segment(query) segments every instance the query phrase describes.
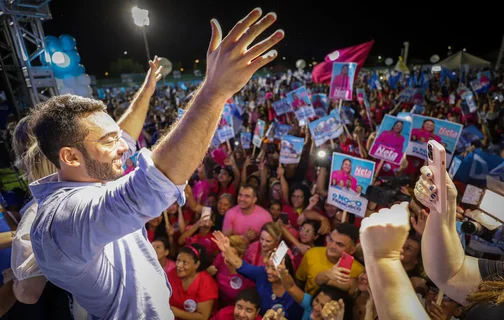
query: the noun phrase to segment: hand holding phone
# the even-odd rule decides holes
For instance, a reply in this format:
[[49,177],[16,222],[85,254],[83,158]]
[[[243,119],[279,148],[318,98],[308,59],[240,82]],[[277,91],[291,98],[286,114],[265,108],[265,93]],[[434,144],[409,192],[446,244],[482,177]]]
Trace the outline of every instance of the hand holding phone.
[[288,225],[289,223],[288,213],[284,212],[281,212],[280,217],[280,219],[284,225]]
[[339,267],[345,268],[351,270],[354,258],[353,256],[345,252],[341,255],[338,266]]

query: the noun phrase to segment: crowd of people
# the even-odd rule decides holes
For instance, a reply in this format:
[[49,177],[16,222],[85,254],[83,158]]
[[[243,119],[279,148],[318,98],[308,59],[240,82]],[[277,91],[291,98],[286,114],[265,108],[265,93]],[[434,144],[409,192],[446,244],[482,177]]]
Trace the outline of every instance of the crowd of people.
[[[371,85],[366,71],[356,75],[353,90],[364,89],[369,100],[369,110],[357,97],[344,103],[353,113],[339,137],[315,148],[309,130],[290,113],[277,116],[272,104],[303,85],[312,94],[329,94],[330,86],[313,82],[305,73],[274,74],[245,81],[231,102],[244,112],[234,114],[234,138],[208,147],[211,140],[205,141],[203,162],[195,156],[175,166],[190,169],[188,182],[172,173],[174,163],[159,165],[166,156],[176,160],[178,154],[195,152],[192,141],[180,138],[184,135],[200,137],[209,126],[180,129],[182,125],[205,115],[191,109],[202,94],[199,84],[159,86],[159,62],[155,58],[141,88],[101,89],[98,101],[88,107],[88,100],[65,96],[43,105],[21,121],[11,133],[18,166],[32,184],[30,193],[22,197],[2,190],[5,200],[1,238],[3,283],[0,289],[0,313],[3,319],[78,318],[87,313],[98,318],[117,318],[158,319],[157,313],[141,314],[144,307],[164,300],[177,319],[313,319],[333,320],[352,319],[499,319],[502,314],[504,264],[499,255],[472,253],[472,258],[464,251],[471,239],[456,229],[474,207],[461,202],[466,185],[447,176],[448,213],[437,213],[430,200],[437,196],[425,159],[404,154],[399,165],[370,158],[371,148],[379,127],[385,116],[412,111],[414,102],[397,100],[402,90],[408,86],[406,78],[393,87],[382,79],[380,88]],[[462,159],[479,149],[504,160],[503,74],[492,71],[491,87],[478,95],[477,111],[468,114],[458,90],[462,79],[440,81],[438,73],[431,78],[423,98],[421,115],[479,128],[484,137],[458,149],[456,156]],[[330,160],[319,155],[320,150],[371,160],[377,164],[373,186],[401,179],[396,191],[402,195],[385,204],[370,199],[363,215],[354,214],[327,202],[329,186],[347,186],[359,195],[363,191],[344,160],[339,175],[331,175]],[[292,125],[288,135],[305,138],[299,163],[280,164],[280,140],[265,134],[259,148],[244,148],[239,137],[241,132],[252,132],[261,119],[268,126],[273,123]],[[105,109],[112,119],[96,116],[102,125],[80,141],[64,144],[75,137],[55,137],[71,126],[70,121],[51,135],[43,133],[56,124],[63,105],[75,104],[73,111],[88,114]],[[290,248],[278,267],[272,259],[282,240]],[[399,120],[387,134],[396,137],[402,147],[404,122]],[[83,140],[100,142],[107,154],[81,146]],[[411,140],[436,139],[420,130],[429,130],[428,126],[412,133]],[[142,306],[128,304],[128,295],[147,295]],[[92,182],[116,180],[120,183],[102,190]],[[46,184],[37,181],[59,170],[60,178]],[[153,282],[162,281],[165,273],[169,283],[164,291],[155,289]],[[77,147],[78,156],[69,148],[50,147],[55,142]],[[326,114],[338,109],[338,101],[329,101]],[[389,228],[377,229],[374,221],[387,221]],[[464,77],[469,81],[481,70],[473,70]],[[169,145],[170,137],[180,139],[180,146]],[[348,255],[353,258],[348,266],[339,266]],[[85,168],[77,168],[80,157],[86,159]],[[57,216],[50,212],[64,212],[66,220]],[[91,199],[99,194],[104,204]],[[130,271],[140,276],[127,277]],[[121,292],[111,290],[123,285]],[[45,118],[36,112],[51,114]]]

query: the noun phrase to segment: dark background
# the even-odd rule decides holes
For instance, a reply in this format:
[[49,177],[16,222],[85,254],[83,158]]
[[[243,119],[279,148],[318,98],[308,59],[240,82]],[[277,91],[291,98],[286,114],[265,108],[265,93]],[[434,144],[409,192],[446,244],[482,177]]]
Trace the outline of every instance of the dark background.
[[502,12],[495,8],[481,6],[482,2],[464,5],[460,2],[450,4],[451,9],[440,9],[442,2],[404,2],[397,4],[382,2],[352,2],[348,5],[343,2],[315,1],[251,1],[141,0],[53,0],[50,4],[53,19],[44,23],[45,34],[57,36],[66,33],[76,37],[78,49],[88,73],[102,78],[112,62],[120,58],[130,58],[146,66],[146,53],[140,28],[134,25],[130,9],[135,5],[149,10],[150,22],[147,33],[151,53],[166,57],[173,62],[175,68],[184,67],[188,71],[193,69],[195,59],[204,60],[210,36],[210,18],[218,18],[225,35],[235,23],[255,7],[260,6],[264,13],[275,10],[279,19],[271,29],[271,33],[277,28],[283,28],[287,36],[276,48],[280,54],[275,63],[283,63],[292,66],[299,57],[309,61],[321,61],[326,54],[334,50],[374,39],[375,43],[367,63],[374,64],[378,56],[391,57],[396,61],[404,41],[410,41],[409,62],[427,62],[434,53],[446,58],[450,44],[453,53],[466,48],[468,52],[495,62],[503,35]]

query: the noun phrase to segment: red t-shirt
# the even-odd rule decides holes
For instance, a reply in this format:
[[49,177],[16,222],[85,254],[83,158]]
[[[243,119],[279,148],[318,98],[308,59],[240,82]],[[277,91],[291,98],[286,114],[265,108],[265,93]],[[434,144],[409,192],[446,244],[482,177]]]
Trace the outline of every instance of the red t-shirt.
[[[210,320],[235,320],[234,314],[234,310],[235,306],[233,305],[221,309],[214,317],[210,318]],[[262,320],[262,318],[260,315],[256,315],[258,316],[254,319],[257,320]]]
[[[186,246],[189,245],[196,243],[200,244],[204,246],[208,255],[213,259],[214,258],[218,255],[220,251],[217,245],[212,240],[213,235],[211,231],[205,235],[201,235],[198,233],[195,234],[191,237],[186,238],[185,243]],[[188,229],[192,226],[188,226],[187,229]]]
[[211,188],[212,193],[217,194],[217,199],[220,199],[220,196],[223,194],[227,193],[232,195],[234,199],[235,197],[236,199],[237,192],[234,184],[232,183],[230,183],[227,187],[227,188],[219,187],[219,183],[216,179],[212,188],[212,190]]
[[170,305],[172,306],[188,312],[196,312],[197,303],[204,302],[211,300],[214,300],[212,315],[216,313],[217,308],[218,290],[217,284],[210,274],[206,271],[199,272],[192,284],[188,287],[187,291],[184,291],[181,279],[177,274],[175,269],[170,272],[168,276],[172,289],[172,295],[170,299]]

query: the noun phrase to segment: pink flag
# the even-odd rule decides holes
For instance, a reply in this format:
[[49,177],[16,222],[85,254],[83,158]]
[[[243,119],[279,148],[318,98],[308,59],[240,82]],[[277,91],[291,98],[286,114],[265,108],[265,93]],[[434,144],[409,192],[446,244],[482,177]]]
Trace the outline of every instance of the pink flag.
[[330,53],[325,57],[324,61],[316,65],[313,69],[312,74],[312,78],[314,82],[319,83],[329,83],[331,78],[332,72],[333,62],[353,62],[357,63],[356,76],[360,70],[363,66],[372,47],[374,40],[354,46],[336,50]]

